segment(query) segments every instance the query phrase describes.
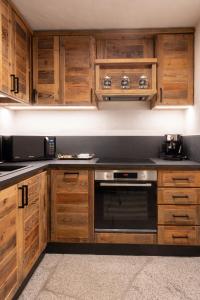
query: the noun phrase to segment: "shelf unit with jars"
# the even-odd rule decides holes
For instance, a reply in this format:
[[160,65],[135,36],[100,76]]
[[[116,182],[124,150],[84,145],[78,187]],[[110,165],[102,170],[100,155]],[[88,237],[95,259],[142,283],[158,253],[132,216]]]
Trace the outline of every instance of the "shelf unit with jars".
[[111,100],[116,101],[123,98],[123,100],[136,100],[140,101],[145,100],[149,100],[157,94],[157,85],[156,81],[157,63],[157,58],[139,58],[135,59],[95,59],[95,72],[96,84],[95,93],[99,101]]

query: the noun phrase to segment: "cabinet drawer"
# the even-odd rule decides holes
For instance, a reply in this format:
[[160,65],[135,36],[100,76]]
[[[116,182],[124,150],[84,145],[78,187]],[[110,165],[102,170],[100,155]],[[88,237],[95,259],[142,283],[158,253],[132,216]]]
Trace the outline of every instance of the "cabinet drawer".
[[158,204],[199,204],[200,202],[200,189],[190,188],[159,188],[158,191]]
[[56,192],[78,193],[87,193],[88,191],[88,171],[72,170],[54,170],[53,172],[52,170],[52,175],[53,185],[55,185],[55,188]]
[[162,244],[185,245],[198,245],[199,243],[199,226],[158,226],[158,244]]
[[199,205],[159,205],[158,208],[158,224],[161,225],[198,225],[200,224],[200,220]]
[[198,171],[159,171],[158,174],[158,186],[163,187],[161,186],[172,187],[200,187],[200,172]]

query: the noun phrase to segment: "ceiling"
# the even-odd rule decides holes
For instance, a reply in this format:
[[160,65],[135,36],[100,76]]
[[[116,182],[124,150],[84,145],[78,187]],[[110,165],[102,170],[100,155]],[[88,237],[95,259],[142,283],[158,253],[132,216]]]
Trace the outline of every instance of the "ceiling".
[[18,8],[34,30],[90,29],[103,29],[108,28],[112,29],[119,28],[145,28],[168,27],[186,27],[195,26],[200,20],[200,0],[47,0],[34,0],[30,1],[24,0],[13,0],[13,2]]

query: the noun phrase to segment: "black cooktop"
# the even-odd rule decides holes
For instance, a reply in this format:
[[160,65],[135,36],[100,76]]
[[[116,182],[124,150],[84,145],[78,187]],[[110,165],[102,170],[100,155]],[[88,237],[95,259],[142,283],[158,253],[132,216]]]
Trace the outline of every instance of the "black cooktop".
[[110,164],[156,164],[150,159],[141,159],[125,158],[99,158],[97,162],[97,164],[100,163],[107,164],[105,163]]

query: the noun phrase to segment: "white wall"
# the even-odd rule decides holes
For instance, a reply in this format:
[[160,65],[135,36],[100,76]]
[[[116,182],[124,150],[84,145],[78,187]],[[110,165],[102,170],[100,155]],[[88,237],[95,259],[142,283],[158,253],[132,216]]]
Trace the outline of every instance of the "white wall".
[[167,133],[184,133],[184,111],[157,111],[149,109],[149,103],[144,103],[129,102],[127,103],[105,103],[101,105],[100,110],[96,111],[25,111],[16,111],[14,117],[14,125],[12,129],[12,134],[31,135],[90,135],[163,135]]
[[12,134],[12,133],[14,129],[14,117],[15,113],[14,112],[9,110],[5,108],[0,108],[0,135],[3,135]]
[[186,111],[185,122],[185,126],[186,134],[191,135],[199,135],[200,133],[200,20],[197,26],[196,25],[195,42],[195,65],[194,80],[195,84],[194,95],[194,101],[195,105]]

